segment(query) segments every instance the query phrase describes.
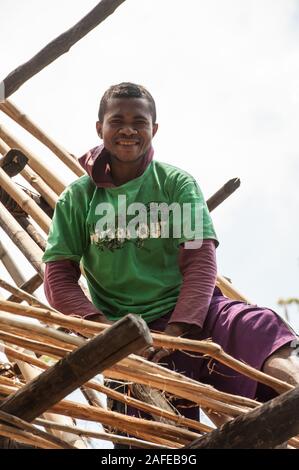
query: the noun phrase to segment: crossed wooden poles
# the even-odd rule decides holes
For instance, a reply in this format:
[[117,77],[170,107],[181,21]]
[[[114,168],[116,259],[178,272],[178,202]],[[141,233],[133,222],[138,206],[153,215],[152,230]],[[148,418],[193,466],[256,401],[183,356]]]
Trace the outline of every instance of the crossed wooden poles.
[[[44,270],[41,259],[45,244],[45,237],[30,223],[29,215],[47,235],[51,216],[58,197],[64,188],[64,184],[57,175],[50,173],[43,163],[8,131],[0,125],[0,152],[5,158],[0,161],[0,187],[1,191],[0,216],[0,225],[25,255],[37,272],[33,278],[25,283],[13,260],[0,244],[0,255],[8,270],[12,271],[15,282],[27,292],[34,292],[42,281]],[[0,421],[12,423],[16,427],[25,421],[30,422],[57,403],[68,394],[97,374],[103,371],[133,352],[138,352],[142,347],[152,344],[152,339],[146,324],[138,317],[129,315],[69,354],[16,392],[10,395],[0,406]],[[296,387],[271,401],[244,414],[225,424],[221,428],[206,434],[189,445],[190,448],[259,448],[274,447],[299,433],[299,388]],[[61,55],[66,52],[78,41],[115,11],[126,0],[103,0],[80,21],[41,50],[38,54],[9,74],[0,84],[3,94],[0,98],[0,109],[42,142],[53,152],[78,176],[85,174],[73,156],[49,137],[11,102],[6,99],[29,79]],[[240,183],[239,179],[232,179],[207,201],[210,211],[215,208],[237,189]],[[236,299],[247,300],[232,285],[219,275],[217,281],[224,294]],[[38,191],[38,195],[22,190],[9,179],[19,173]],[[62,444],[57,437],[52,436],[52,446]],[[19,297],[12,295],[9,300],[20,301]],[[34,430],[40,435],[36,439],[44,439],[41,431]],[[9,160],[9,152],[14,152],[14,158]],[[9,214],[8,207],[14,215]]]

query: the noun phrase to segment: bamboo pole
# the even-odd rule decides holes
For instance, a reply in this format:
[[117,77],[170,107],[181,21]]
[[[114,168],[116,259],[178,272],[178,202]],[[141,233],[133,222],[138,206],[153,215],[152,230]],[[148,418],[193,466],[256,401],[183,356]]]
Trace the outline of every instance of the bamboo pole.
[[0,242],[0,259],[11,277],[16,284],[18,286],[22,285],[25,281],[25,279],[22,273],[12,257],[6,249],[1,241]]
[[75,448],[62,440],[46,432],[39,429],[27,422],[17,417],[6,413],[0,410],[0,421],[4,422],[25,431],[27,431],[43,439],[45,439],[51,443],[56,447],[67,449],[71,449]]
[[95,431],[88,431],[88,430],[72,426],[64,426],[58,425],[54,422],[42,419],[37,419],[33,422],[37,424],[37,425],[46,426],[49,428],[62,430],[71,432],[85,437],[89,437],[97,439],[101,439],[110,441],[116,443],[128,445],[135,447],[149,449],[165,449],[165,447],[151,442],[133,438],[126,437],[114,434],[106,433]]
[[6,100],[6,101],[0,104],[0,109],[7,115],[11,118],[46,146],[72,171],[79,177],[85,174],[84,170],[82,168],[76,159],[66,150],[62,146],[56,142],[50,137],[34,122],[25,114],[10,100]]
[[[221,392],[199,382],[186,378],[182,375],[166,369],[155,364],[153,369],[154,373],[151,372],[152,364],[147,368],[147,361],[145,361],[144,367],[136,369],[136,363],[128,358],[128,361],[121,362],[111,369],[106,370],[106,375],[112,378],[132,380],[142,384],[153,386],[162,390],[165,390],[192,401],[198,404],[213,408],[218,411],[229,414],[236,415],[245,409],[246,405],[252,406],[256,406],[258,402],[242,397],[237,397]],[[5,315],[4,313],[0,313],[0,322],[2,331],[0,335],[5,341],[17,344],[17,337],[14,335],[10,341],[9,334],[2,332],[9,331],[14,331],[19,335],[27,337],[31,337],[34,341],[38,341],[38,350],[41,345],[46,348],[47,353],[53,356],[52,349],[57,356],[57,348],[63,349],[63,356],[76,346],[75,345],[79,346],[85,343],[84,339],[70,336],[49,328],[45,329],[37,325],[31,323],[27,324],[23,321],[18,321]],[[54,337],[57,341],[62,340],[55,347],[51,346]],[[229,403],[233,403],[233,405],[222,404],[220,400],[224,400]],[[48,339],[41,339],[45,343],[40,343],[40,335]],[[23,340],[21,345],[25,347],[28,342]],[[71,349],[64,349],[68,341],[70,344],[66,346]],[[34,350],[34,344],[29,348]],[[157,371],[162,373],[157,375]],[[194,397],[194,392],[198,395]],[[138,372],[141,368],[142,372]]]
[[43,236],[39,233],[35,226],[31,223],[28,217],[24,215],[16,215],[14,216],[16,220],[25,231],[26,231],[40,249],[41,248],[44,252],[46,248],[46,241]]
[[[182,350],[198,352],[211,357],[254,380],[258,381],[275,389],[278,393],[282,393],[292,388],[292,385],[270,376],[240,361],[225,353],[219,345],[210,341],[202,341],[173,337],[162,334],[152,333],[155,347],[165,347],[171,350]],[[56,312],[51,308],[45,309],[21,305],[17,305],[8,301],[0,300],[0,309],[19,315],[32,317],[49,324],[56,324],[76,331],[84,335],[96,334],[106,329],[107,325],[101,324],[86,320],[70,317]]]
[[31,216],[42,229],[46,233],[48,233],[51,221],[51,220],[40,208],[36,203],[17,186],[3,170],[0,166],[0,184],[4,190],[8,193],[27,214]]
[[[235,416],[245,409],[243,405],[256,406],[258,402],[242,397],[236,397],[216,390],[199,382],[186,378],[182,375],[165,369],[155,364],[153,369],[155,373],[151,373],[152,366],[149,362],[149,372],[146,368],[148,361],[145,361],[145,367],[143,367],[142,374],[136,367],[135,361],[133,359],[133,365],[128,366],[132,360],[121,362],[110,369],[106,370],[106,375],[110,377],[122,380],[124,378],[135,381],[142,384],[153,386],[170,392],[204,406],[212,408],[220,412]],[[39,335],[48,337],[46,346],[49,352],[50,345],[54,338],[61,341],[62,349],[68,341],[70,348],[84,344],[86,342],[81,338],[73,337],[49,328],[45,330],[38,325],[32,324],[27,324],[23,321],[18,321],[0,312],[0,322],[2,331],[9,330],[13,327],[18,334],[27,336],[30,335],[34,340],[39,339]],[[229,403],[236,403],[232,405],[222,404],[219,400],[225,400]],[[3,333],[0,333],[0,338],[3,338]],[[163,372],[158,376],[157,371]],[[194,397],[194,391],[198,395]],[[65,350],[63,355],[69,351]],[[16,342],[14,337],[12,342]],[[56,353],[57,348],[53,349]]]
[[16,148],[22,151],[26,156],[29,160],[29,165],[50,187],[56,194],[60,195],[65,188],[65,184],[61,181],[57,174],[51,173],[43,162],[41,162],[40,158],[28,149],[15,137],[1,124],[0,127],[0,136],[8,146],[12,148]]
[[44,266],[42,262],[42,258],[43,254],[42,250],[36,245],[30,237],[20,226],[15,220],[9,213],[5,207],[0,202],[0,226],[7,234],[24,255],[39,274],[43,279],[44,273]]
[[56,412],[63,414],[68,414],[78,419],[85,419],[93,421],[99,421],[106,425],[111,426],[136,437],[141,438],[149,439],[158,444],[164,441],[166,445],[176,447],[176,444],[186,444],[192,440],[192,435],[196,439],[201,436],[197,433],[175,426],[155,421],[149,421],[139,418],[123,415],[119,413],[102,409],[94,406],[79,405],[68,400],[63,400],[50,410]]
[[12,426],[4,425],[0,423],[0,435],[4,436],[0,440],[0,448],[10,448],[5,438],[12,439],[17,442],[21,444],[26,444],[36,448],[36,447],[44,449],[54,449],[67,448],[58,445],[51,442],[47,439],[41,438],[27,431],[23,431]]
[[251,303],[247,297],[241,293],[229,282],[222,276],[221,275],[217,275],[216,285],[220,288],[222,292],[225,296],[234,300],[239,300],[244,302],[248,304],[252,304]]
[[9,74],[0,84],[4,92],[4,99],[6,99],[20,87],[25,82],[63,54],[69,51],[72,46],[102,22],[116,10],[125,0],[102,0],[82,19],[72,27],[60,35],[52,41],[27,62],[23,64]]
[[95,375],[106,369],[132,352],[152,344],[150,333],[144,321],[138,317],[130,314],[107,329],[104,333],[97,336],[83,345],[36,378],[27,384],[19,391],[8,399],[0,406],[0,410],[13,414],[27,421],[31,421]]
[[[111,398],[138,409],[147,413],[155,414],[160,417],[169,418],[170,421],[177,423],[177,425],[195,429],[200,432],[209,432],[213,429],[211,427],[202,423],[186,418],[181,415],[177,415],[169,412],[159,407],[155,404],[151,404],[145,403],[130,396],[121,393],[97,382],[97,381],[92,380],[85,383],[84,387],[95,390],[106,395]],[[38,367],[43,370],[47,370],[50,366],[40,359],[35,358],[28,354],[20,352],[12,347],[5,346],[4,351],[13,359],[18,359]]]
[[27,165],[21,172],[21,174],[24,178],[43,198],[49,205],[53,209],[54,209],[58,200],[58,196],[45,182],[42,178]]
[[6,345],[7,344],[16,345],[21,347],[27,350],[30,350],[38,354],[42,355],[46,355],[50,357],[59,359],[63,357],[70,352],[69,350],[56,347],[43,343],[36,341],[29,340],[22,337],[11,334],[6,332],[0,331],[0,340],[4,341]]
[[6,144],[2,138],[0,138],[0,155],[1,153],[3,157],[10,149],[10,147]]
[[[20,172],[24,178],[44,199],[48,203],[50,207],[55,208],[58,198],[57,194],[48,186],[42,178],[27,165]],[[5,155],[11,150],[9,146],[5,143],[3,139],[0,138],[0,154]],[[19,149],[18,152],[22,152]]]
[[[55,406],[56,411],[70,415],[80,419],[86,419],[97,420],[97,409],[95,409],[95,413],[89,411],[92,407],[87,408],[70,402],[63,401],[60,406],[58,411]],[[290,440],[289,444],[298,447],[299,443],[297,438],[293,438],[295,439]],[[4,377],[2,379],[0,376],[0,382],[9,383],[13,383],[12,379],[8,379]],[[14,387],[7,387],[7,393],[11,393],[11,389]],[[6,388],[4,387],[0,387],[1,392],[5,392]],[[111,424],[111,421],[107,421],[104,417],[105,424]],[[135,425],[135,436],[136,434],[136,430],[140,426]],[[159,427],[158,428],[160,431],[160,436],[163,428]],[[138,420],[142,422],[142,429],[144,428],[143,424],[144,420]],[[124,429],[129,432],[131,432],[126,428]],[[115,424],[119,422],[118,418]],[[101,417],[101,421],[103,421],[103,417]],[[165,425],[163,425],[164,429],[165,431]],[[121,426],[119,429],[123,429]],[[67,409],[64,407],[67,406]],[[72,408],[72,411],[69,410]]]
[[[100,422],[108,426],[118,429],[123,432],[127,432],[131,435],[148,440],[161,445],[165,445],[169,447],[177,448],[190,443],[199,436],[197,433],[185,430],[169,425],[162,423],[149,421],[142,419],[123,415],[119,413],[101,409],[101,408],[88,405],[79,404],[68,400],[63,400],[49,411],[55,413],[63,414],[78,419],[96,422]],[[20,387],[3,385],[0,383],[0,393],[8,396],[12,393],[20,392]],[[0,375],[0,382],[3,381]]]
[[[41,277],[37,274],[35,274],[27,281],[23,283],[20,287],[23,291],[27,292],[30,294],[35,292],[41,285],[43,281]],[[7,300],[12,301],[10,302],[18,303],[20,302],[20,298],[13,295],[11,295]]]
[[[18,297],[21,301],[26,301],[29,305],[38,307],[46,309],[49,309],[49,306],[41,301],[36,297],[22,289],[12,285],[8,282],[3,279],[0,278],[0,287],[11,293]],[[52,311],[55,311],[55,309],[51,308]],[[0,241],[0,245],[1,247],[1,243]]]

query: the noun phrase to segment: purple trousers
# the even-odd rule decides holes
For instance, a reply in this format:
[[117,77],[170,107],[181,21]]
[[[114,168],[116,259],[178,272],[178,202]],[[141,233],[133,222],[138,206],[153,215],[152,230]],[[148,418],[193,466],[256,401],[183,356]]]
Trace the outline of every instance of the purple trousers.
[[[202,331],[196,336],[191,338],[200,340],[211,338],[213,342],[217,343],[230,355],[256,368],[261,370],[266,359],[277,350],[297,339],[296,335],[275,312],[269,309],[247,304],[241,301],[234,301],[225,297],[219,289],[216,287]],[[211,358],[205,358],[201,355],[192,352],[176,351],[166,358],[162,359],[161,365],[181,373],[191,378],[210,385],[221,391],[262,401],[266,401],[275,396],[275,391],[241,374]],[[184,400],[178,400],[175,404],[182,415],[192,419],[199,419],[199,408],[191,403]],[[148,326],[153,331],[164,331],[171,314],[170,313],[152,322]],[[133,414],[131,409],[128,413]]]

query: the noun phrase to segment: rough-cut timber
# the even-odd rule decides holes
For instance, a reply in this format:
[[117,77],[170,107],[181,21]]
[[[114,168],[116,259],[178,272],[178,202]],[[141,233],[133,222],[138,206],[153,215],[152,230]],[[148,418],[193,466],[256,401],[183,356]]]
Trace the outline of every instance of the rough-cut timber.
[[276,447],[285,442],[292,437],[299,433],[299,385],[292,390],[281,395],[244,415],[241,415],[232,421],[194,441],[188,448],[197,449],[271,449]]
[[25,83],[29,79],[55,60],[63,54],[69,51],[72,46],[102,22],[116,10],[125,0],[103,0],[81,20],[68,30],[56,38],[47,45],[32,58],[28,61],[17,68],[13,71],[3,80],[4,86],[4,95],[5,99],[11,95]]
[[216,208],[218,206],[234,192],[240,187],[241,182],[239,178],[234,178],[226,182],[214,195],[212,195],[207,201],[207,205],[210,211],[210,212]]
[[151,336],[147,325],[140,317],[129,314],[73,352],[69,354],[52,367],[27,384],[9,398],[0,406],[1,410],[14,415],[27,421],[32,421],[61,400],[66,396],[96,375],[102,372],[131,353],[136,352],[143,348],[152,344]]

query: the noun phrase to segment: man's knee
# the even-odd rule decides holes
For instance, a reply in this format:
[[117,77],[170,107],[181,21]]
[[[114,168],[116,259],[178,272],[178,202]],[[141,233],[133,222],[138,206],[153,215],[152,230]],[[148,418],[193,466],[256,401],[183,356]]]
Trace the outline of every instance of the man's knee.
[[266,360],[262,370],[266,373],[275,377],[279,379],[287,382],[293,385],[299,384],[299,343],[296,339],[294,341],[282,347],[276,351],[270,356]]

